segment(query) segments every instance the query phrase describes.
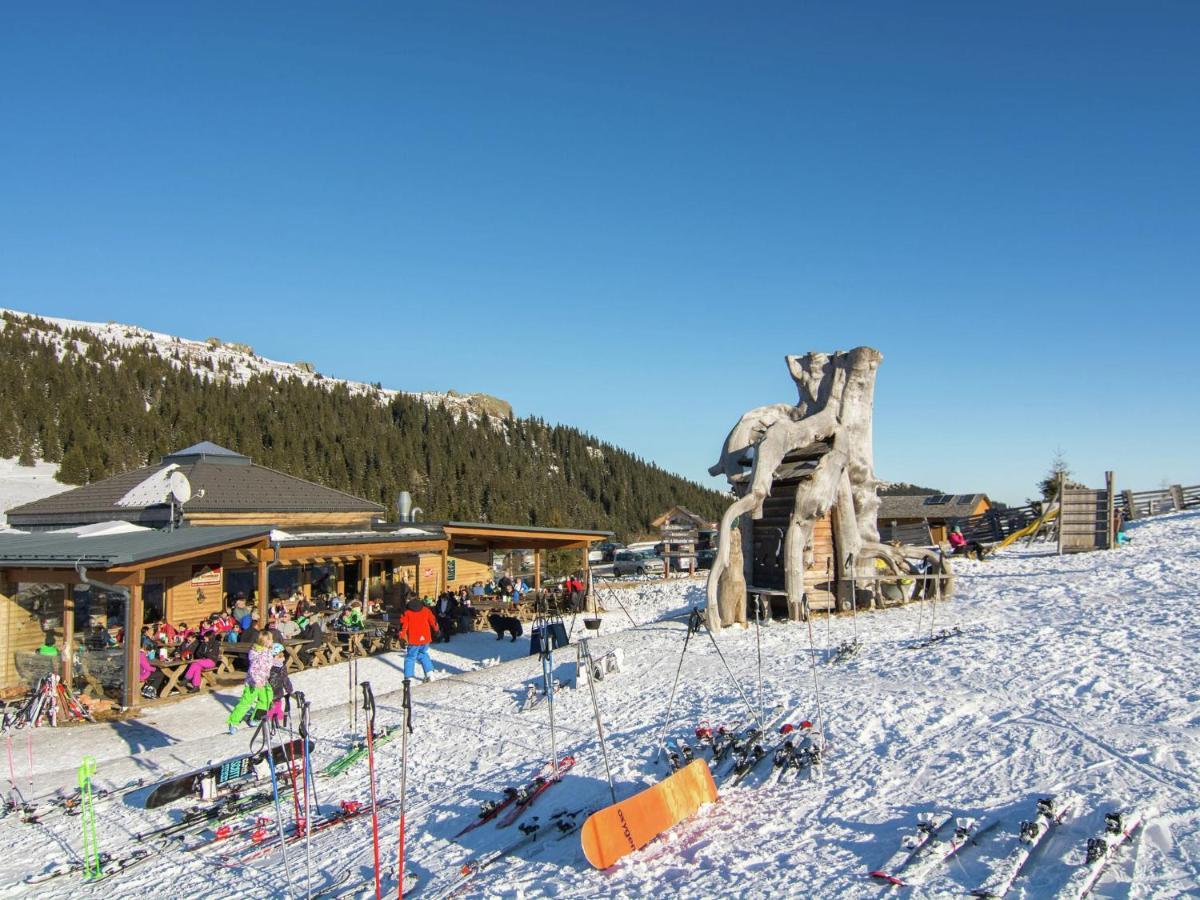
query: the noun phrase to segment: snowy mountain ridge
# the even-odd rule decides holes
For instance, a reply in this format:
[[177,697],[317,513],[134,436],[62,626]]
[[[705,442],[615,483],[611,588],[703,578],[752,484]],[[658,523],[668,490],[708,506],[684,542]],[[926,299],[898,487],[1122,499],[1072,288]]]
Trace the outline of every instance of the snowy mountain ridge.
[[22,326],[55,348],[61,360],[68,353],[86,355],[88,344],[71,333],[82,332],[107,345],[140,351],[158,356],[177,368],[185,369],[207,380],[244,384],[255,376],[269,376],[278,379],[295,379],[303,383],[331,388],[341,384],[354,396],[375,396],[382,405],[399,394],[414,397],[432,407],[442,405],[474,421],[485,418],[499,423],[511,417],[512,409],[507,402],[483,393],[435,392],[415,392],[384,388],[377,384],[369,384],[324,376],[305,361],[285,362],[258,356],[249,345],[211,337],[202,341],[159,333],[138,326],[113,322],[95,323],[0,308],[0,315]]

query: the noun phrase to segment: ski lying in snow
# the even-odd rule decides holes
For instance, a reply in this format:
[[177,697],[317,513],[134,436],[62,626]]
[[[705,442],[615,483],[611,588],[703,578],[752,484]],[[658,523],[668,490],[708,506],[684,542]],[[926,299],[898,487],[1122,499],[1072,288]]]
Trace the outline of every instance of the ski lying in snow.
[[[524,712],[537,706],[546,699],[546,695],[543,683],[539,680],[526,685],[526,694],[518,706],[518,712]],[[563,683],[556,677],[553,681],[553,691],[556,696],[564,687]]]
[[[327,777],[335,777],[342,774],[358,762],[367,758],[368,750],[365,738],[358,738],[353,746],[322,769],[320,774]],[[376,748],[391,741],[399,732],[399,728],[391,727],[382,729],[374,735],[373,740]]]
[[573,756],[565,756],[559,760],[557,772],[551,769],[549,774],[537,776],[531,783],[518,791],[509,811],[498,823],[497,828],[504,828],[516,822],[535,801],[538,797],[561,779],[564,773],[574,766],[575,761]]
[[[266,760],[265,752],[241,754],[226,760],[196,769],[181,776],[160,782],[146,799],[146,809],[156,808],[192,795],[210,798],[258,776],[258,771]],[[299,738],[271,749],[275,766],[283,766],[303,753],[304,741]],[[315,742],[308,741],[309,752],[315,747]]]
[[581,839],[582,849],[590,864],[599,869],[607,868],[634,851],[642,848],[666,831],[693,815],[702,805],[717,800],[717,789],[706,762],[701,758],[660,782],[624,800],[593,813],[583,825]]
[[811,734],[805,730],[798,741],[794,735],[788,737],[781,746],[776,749],[773,758],[773,772],[768,780],[772,783],[779,783],[791,772],[799,773],[821,763],[821,751],[812,740]]
[[465,862],[446,885],[428,895],[428,900],[446,900],[464,891],[478,874],[496,862],[546,837],[557,840],[574,833],[579,830],[592,811],[588,808],[574,811],[559,811],[553,814],[546,823],[538,825],[535,819],[518,827],[522,830],[523,836],[504,847],[482,853]]
[[[731,786],[736,786],[754,771],[761,760],[770,756],[774,764],[782,765],[791,755],[790,746],[797,735],[806,735],[811,732],[812,723],[806,720],[797,725],[786,723],[779,728],[778,732],[780,736],[772,745],[766,747],[758,740],[744,747],[737,753],[732,771],[733,779]],[[780,751],[786,746],[790,747],[786,756],[781,756]]]
[[[539,772],[528,784],[521,788],[507,787],[500,799],[486,801],[481,805],[476,819],[454,835],[454,840],[460,837],[484,824],[495,819],[499,814],[507,809],[521,797],[526,797],[552,776],[554,771],[552,763],[546,763]],[[564,758],[560,763],[559,772],[563,771]],[[573,766],[574,760],[572,756],[568,758]]]
[[963,634],[963,629],[957,625],[949,629],[942,629],[925,638],[919,639],[907,645],[907,649],[924,649],[932,645]]
[[1015,845],[1006,858],[997,865],[985,881],[970,893],[976,897],[997,898],[1005,896],[1033,851],[1052,827],[1061,823],[1073,810],[1076,800],[1072,794],[1060,797],[1041,798],[1037,802],[1035,819],[1020,823]]
[[[96,878],[88,879],[89,884],[121,873],[151,858],[155,854],[149,849],[144,847],[135,849],[123,855],[115,856],[105,853],[98,854],[102,874]],[[40,884],[65,875],[80,875],[84,873],[85,867],[82,861],[59,864],[41,873],[27,877],[23,883],[27,885]]]
[[839,644],[835,652],[829,661],[830,665],[836,664],[848,660],[858,653],[861,648],[861,642],[856,639],[849,641],[844,641]]
[[233,795],[223,798],[210,806],[193,806],[188,808],[180,820],[143,832],[135,834],[135,840],[144,841],[159,837],[182,837],[188,832],[201,830],[214,823],[219,823],[259,809],[271,803],[274,795],[268,791],[246,796]]
[[975,840],[982,832],[996,823],[983,825],[980,820],[972,818],[958,818],[954,830],[945,836],[939,836],[928,842],[920,857],[907,866],[893,883],[903,886],[919,885],[930,872],[947,862],[967,844]]
[[[81,811],[80,792],[77,787],[71,793],[32,802],[19,807],[21,814],[20,821],[29,824],[39,824],[57,815],[78,816]],[[144,776],[111,788],[98,788],[93,793],[93,803],[98,804],[118,795],[146,786],[147,782]],[[171,777],[172,773],[164,773],[165,777]]]
[[916,827],[913,832],[904,836],[898,849],[883,865],[869,872],[869,876],[895,885],[904,883],[897,877],[901,871],[920,854],[922,848],[939,833],[952,817],[949,812],[925,812],[918,814]]
[[1078,900],[1088,894],[1099,879],[1108,862],[1139,826],[1151,816],[1135,810],[1127,812],[1111,812],[1105,815],[1104,828],[1100,836],[1087,839],[1085,862],[1075,870],[1070,879],[1057,896],[1063,900]]
[[[357,801],[341,801],[336,811],[313,821],[310,833],[314,836],[332,828],[371,814],[372,810],[371,804]],[[253,850],[239,854],[234,862],[239,864],[271,853],[281,845],[277,831],[272,837],[264,836],[261,841],[254,841],[254,833],[250,837],[254,843]],[[305,830],[294,830],[291,834],[286,835],[284,843],[289,846],[306,838]],[[398,804],[398,800],[394,798],[380,799],[376,804],[376,810],[382,810]]]

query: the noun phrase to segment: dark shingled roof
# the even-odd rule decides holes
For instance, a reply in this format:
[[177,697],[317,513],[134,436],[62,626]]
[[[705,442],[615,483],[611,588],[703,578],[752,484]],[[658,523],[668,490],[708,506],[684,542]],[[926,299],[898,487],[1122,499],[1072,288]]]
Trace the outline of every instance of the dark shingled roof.
[[978,493],[967,495],[918,495],[884,496],[880,498],[880,506],[877,516],[878,520],[884,522],[892,520],[915,519],[927,519],[942,520],[969,517],[981,500],[987,500],[986,494]]
[[139,507],[118,506],[117,502],[136,486],[167,466],[174,464],[189,479],[193,494],[186,506],[187,513],[231,513],[246,512],[279,513],[330,513],[349,512],[377,515],[384,513],[384,506],[252,463],[250,459],[208,442],[203,442],[163,458],[159,465],[145,467],[10,509],[7,513],[9,524],[15,527],[55,524],[78,524],[97,521],[126,520],[146,524],[162,524],[168,521],[169,507],[165,502]]
[[185,527],[170,531],[148,530],[111,534],[89,535],[49,532],[26,534],[0,531],[0,566],[71,568],[78,562],[92,568],[105,568],[118,565],[131,565],[177,554],[259,538],[269,534],[269,530],[261,526],[212,526],[208,527]]

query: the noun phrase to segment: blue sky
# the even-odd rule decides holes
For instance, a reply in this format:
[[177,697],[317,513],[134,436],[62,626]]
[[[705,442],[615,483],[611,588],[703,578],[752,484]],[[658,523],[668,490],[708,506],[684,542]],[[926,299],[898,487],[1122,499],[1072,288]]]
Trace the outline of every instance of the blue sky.
[[518,413],[578,426],[705,484],[726,432],[746,408],[795,398],[784,354],[872,345],[886,357],[877,377],[875,448],[878,476],[1021,503],[1061,449],[1078,478],[1097,485],[1109,467],[1132,489],[1200,480],[1196,301],[1200,259],[1200,7],[1193,3],[927,4],[475,4],[35,4],[8,8],[0,38],[0,305],[42,314],[130,322],[181,336],[244,341],[269,358],[311,360],[326,374],[414,390],[484,391],[510,400]]

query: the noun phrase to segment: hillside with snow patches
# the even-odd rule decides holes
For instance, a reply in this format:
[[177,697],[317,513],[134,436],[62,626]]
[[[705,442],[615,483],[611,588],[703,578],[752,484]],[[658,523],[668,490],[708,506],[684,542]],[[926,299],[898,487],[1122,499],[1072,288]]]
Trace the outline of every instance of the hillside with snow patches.
[[[1173,897],[1200,894],[1200,675],[1195,585],[1200,556],[1200,513],[1179,513],[1130,525],[1131,544],[1115,551],[1059,557],[1044,543],[1009,550],[986,562],[961,561],[958,596],[935,609],[917,605],[797,624],[727,629],[712,643],[703,632],[688,643],[667,738],[688,738],[698,723],[739,725],[748,714],[715,649],[720,650],[753,704],[783,705],[786,720],[811,719],[825,728],[825,762],[811,775],[766,785],[767,764],[736,788],[719,777],[720,800],[607,871],[593,870],[582,857],[577,834],[533,842],[480,871],[464,897],[877,897],[888,892],[865,876],[890,856],[919,813],[945,809],[981,820],[982,835],[908,894],[924,897],[963,897],[1009,849],[1019,820],[1032,818],[1037,797],[1076,792],[1078,811],[1041,843],[1008,896],[1048,898],[1062,888],[1108,811],[1137,807],[1152,816],[1106,869],[1096,897]],[[459,636],[433,650],[439,673],[431,684],[415,684],[407,782],[407,861],[418,880],[413,896],[433,895],[468,861],[521,835],[486,824],[455,840],[481,803],[528,779],[550,754],[547,705],[518,709],[541,669],[525,638],[513,643],[487,632]],[[685,613],[704,596],[701,580],[645,583],[605,597],[609,608],[592,648],[595,655],[621,647],[625,669],[595,684],[617,795],[623,798],[667,774],[654,752],[686,637]],[[102,786],[179,771],[245,750],[251,734],[225,735],[222,721],[236,694],[230,691],[154,707],[135,722],[40,730],[32,734],[33,773],[28,773],[26,733],[13,734],[15,781],[27,795],[44,796],[74,784],[74,768],[85,752],[97,756]],[[188,852],[177,843],[152,844],[153,860],[91,887],[68,875],[36,888],[39,897],[281,897],[306,894],[303,842],[260,859],[245,861],[248,843],[242,837]],[[605,805],[609,793],[590,695],[586,687],[560,691],[554,703],[558,752],[574,754],[576,766],[535,804],[525,818]],[[34,826],[8,816],[0,826],[0,894],[30,896],[20,879],[73,856],[80,847],[79,820],[62,816]],[[314,836],[309,870],[314,888],[347,877],[344,896],[372,896],[370,820],[366,816]],[[350,746],[346,669],[341,665],[299,673],[293,681],[313,701],[318,768]],[[136,846],[132,834],[179,818],[184,804],[147,812],[144,789],[97,806],[100,848],[117,853]],[[358,674],[375,685],[380,727],[401,721],[399,655],[362,660]],[[364,762],[339,778],[317,781],[322,806],[370,797]],[[399,740],[377,748],[379,796],[394,797],[400,788]],[[385,869],[395,872],[398,810],[391,805],[378,816]],[[831,665],[833,649],[856,632],[864,647],[851,659]],[[962,633],[922,649],[914,649],[914,637],[956,626]],[[574,648],[556,653],[556,676],[568,683],[574,676]]]
[[[442,405],[475,421],[481,417],[503,419],[511,415],[511,407],[505,401],[479,393],[462,394],[455,391],[435,392],[410,392],[387,389],[377,385],[331,378],[316,372],[311,364],[303,361],[287,362],[268,359],[256,354],[250,345],[213,337],[201,341],[159,333],[137,326],[112,322],[94,323],[1,309],[0,313],[20,320],[28,330],[57,348],[60,359],[65,352],[86,353],[86,345],[68,336],[71,330],[85,332],[105,344],[159,356],[174,366],[190,371],[207,380],[244,384],[253,376],[266,376],[278,379],[296,379],[304,384],[328,387],[343,384],[352,396],[362,395],[375,397],[383,404],[400,394],[414,397],[431,406]],[[39,321],[56,326],[60,331],[39,327]]]

